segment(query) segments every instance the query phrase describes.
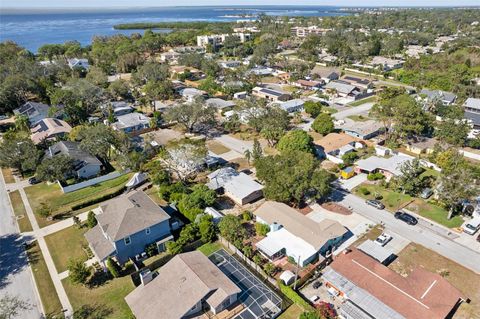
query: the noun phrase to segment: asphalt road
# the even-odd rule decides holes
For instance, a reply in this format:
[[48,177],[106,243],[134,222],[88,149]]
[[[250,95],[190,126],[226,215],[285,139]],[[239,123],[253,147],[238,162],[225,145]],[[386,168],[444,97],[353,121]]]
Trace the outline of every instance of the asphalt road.
[[19,234],[9,201],[3,178],[0,173],[0,298],[6,295],[15,296],[31,305],[30,309],[20,313],[18,318],[27,319],[40,319],[41,315],[37,305],[38,301],[31,272],[23,245],[24,238]]
[[332,193],[332,200],[352,209],[355,212],[377,223],[382,223],[388,228],[413,242],[417,243],[438,253],[443,256],[452,260],[480,274],[480,252],[468,248],[445,237],[439,235],[426,228],[419,225],[411,226],[403,222],[396,219],[392,213],[383,210],[379,210],[367,205],[363,199],[352,194],[337,190]]

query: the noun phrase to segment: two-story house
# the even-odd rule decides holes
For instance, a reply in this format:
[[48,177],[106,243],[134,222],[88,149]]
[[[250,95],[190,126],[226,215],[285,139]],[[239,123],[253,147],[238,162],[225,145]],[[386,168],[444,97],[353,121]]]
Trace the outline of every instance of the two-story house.
[[119,263],[123,264],[131,258],[143,253],[148,245],[155,244],[159,252],[164,251],[166,242],[173,239],[170,230],[170,216],[159,206],[142,191],[133,191],[124,194],[107,202],[99,207],[101,212],[96,217],[98,224],[87,232],[85,236],[91,248],[99,262],[103,264],[109,256],[114,257]]

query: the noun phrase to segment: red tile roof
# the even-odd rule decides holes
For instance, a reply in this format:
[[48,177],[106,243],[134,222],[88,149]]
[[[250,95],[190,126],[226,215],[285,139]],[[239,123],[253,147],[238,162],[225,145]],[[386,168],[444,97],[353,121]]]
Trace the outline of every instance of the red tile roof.
[[446,280],[439,275],[425,270],[421,268],[414,269],[409,276],[403,277],[394,271],[383,265],[367,255],[356,249],[354,249],[348,253],[341,254],[337,256],[330,266],[336,271],[359,287],[365,290],[391,308],[408,319],[414,319],[423,318],[436,319],[445,318],[455,306],[460,298],[464,299],[463,294]]

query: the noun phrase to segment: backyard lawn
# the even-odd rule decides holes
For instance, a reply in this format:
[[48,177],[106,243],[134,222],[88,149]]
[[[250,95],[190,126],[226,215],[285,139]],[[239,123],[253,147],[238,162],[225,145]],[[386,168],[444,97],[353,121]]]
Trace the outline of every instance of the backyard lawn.
[[348,116],[348,118],[354,121],[359,122],[365,122],[370,120],[370,118],[366,116],[360,115],[350,115],[352,116]]
[[293,304],[283,312],[278,318],[281,319],[298,319],[299,317],[304,311],[300,306],[296,304]]
[[[24,188],[30,204],[34,212],[38,214],[43,202],[47,204],[51,210],[51,215],[61,214],[70,211],[72,206],[74,205],[83,203],[98,197],[113,193],[123,188],[131,176],[133,174],[127,174],[111,180],[110,180],[88,187],[69,193],[64,194],[61,190],[59,185],[55,183],[50,185],[44,183]],[[54,223],[55,220],[49,222],[47,219],[36,214],[37,221],[41,227]]]
[[2,172],[5,183],[15,183],[15,180],[13,176],[12,171],[10,168],[1,168]]
[[87,228],[83,228],[79,229],[75,226],[71,226],[60,231],[52,234],[45,237],[46,242],[51,255],[58,273],[60,273],[67,270],[69,258],[87,260],[87,256],[82,247],[89,246],[83,234],[89,229]]
[[453,261],[438,254],[420,245],[411,243],[398,254],[398,258],[388,267],[403,275],[410,273],[416,267],[421,267],[428,271],[440,274],[455,287],[464,293],[467,298],[472,301],[468,304],[463,302],[453,317],[459,319],[480,319],[480,275],[476,274],[470,270],[461,266]]
[[218,242],[214,242],[210,243],[207,243],[196,249],[201,252],[205,255],[208,256],[222,248],[221,244]]
[[38,289],[41,301],[44,309],[47,314],[58,314],[62,309],[62,307],[54,286],[53,282],[50,276],[43,256],[41,251],[38,246],[38,242],[33,242],[29,247],[27,251],[28,256],[30,265],[32,270],[36,285]]
[[89,288],[82,285],[73,285],[66,277],[62,282],[73,308],[77,309],[84,305],[95,306],[110,310],[110,315],[101,318],[116,319],[134,318],[127,304],[124,299],[135,287],[129,275],[122,277],[108,280],[97,287]]
[[16,216],[18,225],[19,225],[20,232],[26,232],[31,231],[33,230],[29,219],[23,202],[20,194],[18,190],[9,193],[10,201],[11,201],[15,216]]

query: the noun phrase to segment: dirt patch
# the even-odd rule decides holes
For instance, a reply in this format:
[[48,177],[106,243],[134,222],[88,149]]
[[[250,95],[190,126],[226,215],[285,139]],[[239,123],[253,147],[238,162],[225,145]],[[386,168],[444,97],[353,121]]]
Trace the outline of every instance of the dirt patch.
[[230,151],[230,149],[225,146],[217,141],[209,140],[206,144],[208,149],[214,153],[218,155],[220,155],[226,153]]
[[329,211],[343,215],[350,215],[353,213],[349,209],[339,204],[332,202],[328,202],[321,204],[322,205],[320,206]]
[[463,293],[472,302],[468,303],[463,302],[453,317],[455,319],[480,319],[480,276],[466,268],[420,245],[411,242],[406,248],[399,253],[398,258],[388,267],[403,275],[408,275],[415,267],[421,267],[431,272],[440,274],[444,278]]
[[298,211],[304,215],[306,215],[312,212],[313,210],[310,206],[306,205],[303,207],[298,209]]

